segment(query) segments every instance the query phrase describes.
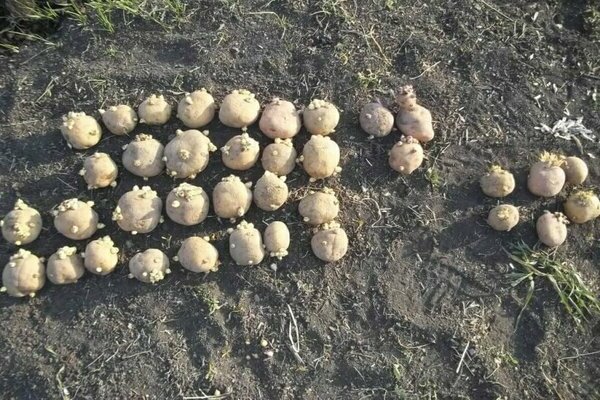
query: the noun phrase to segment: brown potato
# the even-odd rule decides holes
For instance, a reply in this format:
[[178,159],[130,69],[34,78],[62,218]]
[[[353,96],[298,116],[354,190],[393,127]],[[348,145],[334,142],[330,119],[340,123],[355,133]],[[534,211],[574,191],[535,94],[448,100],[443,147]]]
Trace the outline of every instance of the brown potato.
[[167,174],[173,177],[184,179],[187,178],[194,179],[198,173],[202,172],[206,167],[208,163],[210,153],[217,149],[208,137],[209,132],[206,130],[202,132],[193,129],[188,131],[176,130],[176,136],[165,146],[163,161],[166,162]]
[[420,142],[425,143],[431,141],[434,137],[434,131],[432,125],[432,119],[430,111],[417,103],[415,91],[411,85],[407,85],[399,88],[396,94],[396,102],[399,107],[399,111],[396,118],[396,124],[400,131],[406,136],[410,136]]
[[109,186],[114,188],[116,185],[116,179],[118,175],[118,168],[116,164],[108,154],[96,152],[91,156],[87,157],[84,161],[83,168],[78,172],[84,179],[88,186],[88,189],[104,188]]
[[115,244],[108,235],[103,237],[92,241],[87,244],[87,246],[83,255],[84,261],[84,267],[93,274],[102,275],[106,275],[112,272],[116,267],[118,263],[118,257],[119,249],[113,245]]
[[276,138],[274,143],[269,144],[264,150],[261,161],[263,168],[264,169],[280,176],[285,176],[292,172],[296,163],[297,153],[292,143],[291,139],[282,139]]
[[519,212],[518,208],[512,205],[508,204],[503,204],[495,207],[489,213],[487,221],[490,226],[494,229],[498,231],[509,231],[517,225],[519,221]]
[[110,132],[116,135],[124,135],[133,131],[137,125],[138,119],[137,115],[133,108],[127,105],[110,106],[107,110],[100,109],[99,111],[102,117],[103,122]]
[[587,164],[583,160],[575,156],[565,157],[564,163],[561,166],[565,173],[567,182],[573,185],[581,185],[585,181],[587,177],[589,172]]
[[342,168],[338,166],[340,158],[340,150],[338,145],[327,136],[313,135],[305,145],[302,154],[298,160],[302,163],[303,167],[310,177],[311,183],[319,179],[323,179],[338,174]]
[[265,108],[259,122],[259,128],[266,136],[272,139],[278,138],[282,139],[291,138],[298,134],[302,125],[299,113],[293,103],[275,97]]
[[581,224],[592,220],[600,216],[600,201],[597,196],[591,190],[580,190],[572,193],[568,198],[564,204],[565,213],[571,222]]
[[302,199],[299,204],[299,214],[303,217],[303,221],[311,225],[318,225],[333,221],[337,216],[339,212],[339,202],[336,197],[334,191],[328,188],[324,188],[318,192],[310,191],[309,194]]
[[552,197],[558,194],[565,185],[566,175],[561,166],[564,162],[564,157],[544,151],[540,156],[540,160],[532,165],[529,172],[527,185],[530,192],[535,195],[543,197]]
[[279,209],[287,200],[289,192],[287,184],[285,182],[285,177],[280,177],[268,171],[265,171],[262,177],[258,179],[255,185],[253,195],[254,203],[260,208],[266,211],[273,211]]
[[369,138],[382,137],[386,136],[391,132],[394,125],[394,116],[388,109],[378,102],[373,102],[365,105],[362,109],[359,118],[360,126],[369,136]]
[[498,198],[507,196],[514,191],[515,185],[515,180],[513,174],[506,170],[502,169],[502,167],[498,165],[493,165],[485,175],[481,178],[480,183],[483,192],[488,196]]
[[263,259],[265,255],[265,251],[260,232],[256,229],[255,229],[253,224],[242,221],[235,229],[231,228],[227,231],[230,233],[229,242],[230,255],[237,265],[247,266],[259,264]]
[[169,268],[170,265],[168,257],[161,251],[157,249],[151,248],[136,254],[130,259],[129,266],[130,273],[129,278],[135,278],[144,283],[156,283],[164,279],[165,275],[171,272]]
[[182,183],[168,194],[166,202],[166,211],[171,220],[179,224],[189,226],[198,224],[205,220],[209,211],[209,199],[204,190],[200,187],[186,183]]
[[216,215],[221,218],[227,218],[233,221],[237,218],[244,216],[251,206],[252,200],[251,182],[243,183],[236,175],[231,175],[222,179],[215,187],[213,191],[212,200],[213,205]]
[[208,237],[204,238],[194,236],[184,240],[178,252],[176,259],[184,268],[190,271],[199,273],[202,272],[207,273],[217,271],[220,263],[217,249],[208,241]]
[[96,145],[100,140],[102,136],[102,130],[98,122],[92,117],[87,115],[83,112],[70,112],[65,116],[63,116],[63,122],[61,128],[61,133],[66,140],[69,147],[76,149],[87,149]]
[[219,118],[222,124],[235,128],[243,128],[251,125],[258,119],[260,112],[260,104],[256,99],[254,94],[244,89],[234,90],[224,98],[219,111]]
[[348,238],[344,230],[335,223],[328,224],[324,224],[323,229],[314,234],[311,240],[311,247],[315,256],[324,261],[329,262],[334,262],[339,260],[347,253],[348,247]]
[[171,106],[165,99],[163,95],[157,96],[153,94],[142,102],[138,108],[139,120],[140,123],[144,123],[148,125],[164,125],[170,119],[172,110]]
[[404,175],[408,175],[410,174],[420,167],[424,159],[424,154],[423,149],[417,140],[409,136],[409,137],[404,136],[399,142],[397,142],[391,150],[389,156],[389,165],[396,171]]
[[565,242],[567,235],[567,228],[566,226],[569,222],[564,214],[559,212],[553,213],[545,211],[538,219],[536,223],[536,228],[539,240],[548,247],[557,247]]
[[163,160],[164,146],[150,135],[146,134],[138,134],[130,144],[124,146],[124,151],[122,157],[123,166],[134,175],[142,177],[146,180],[151,177],[161,174],[165,167],[165,163]]
[[290,233],[286,223],[279,221],[274,221],[267,226],[264,233],[264,242],[266,249],[271,257],[276,257],[280,260],[284,257],[288,255],[288,250],[290,243]]
[[9,242],[18,246],[27,244],[33,242],[40,234],[42,227],[42,219],[40,213],[35,209],[29,206],[19,198],[15,204],[13,209],[0,221],[0,225],[4,239]]
[[243,130],[243,134],[232,137],[221,149],[223,162],[226,167],[236,170],[246,170],[255,165],[259,157],[260,149],[259,144],[255,139],[251,138],[245,130]]
[[83,275],[85,270],[81,256],[77,252],[76,247],[70,247],[66,246],[59,249],[49,257],[47,264],[46,271],[47,278],[54,284],[60,285],[65,284],[76,283]]
[[17,297],[22,297],[27,296],[34,297],[36,292],[44,286],[46,278],[45,273],[45,268],[43,263],[43,259],[39,258],[27,250],[19,249],[19,251],[11,256],[8,262],[3,269],[2,280],[2,291],[6,291],[10,296]]
[[340,116],[339,112],[335,105],[326,101],[318,99],[313,99],[303,113],[303,121],[307,131],[313,135],[320,135],[325,136],[334,133],[335,129],[339,122]]
[[95,202],[89,201],[87,203],[74,198],[63,201],[52,213],[54,216],[54,225],[57,231],[66,237],[75,240],[81,240],[89,238],[95,233],[98,228],[105,227],[98,222],[98,214],[92,208]]
[[213,120],[217,106],[212,95],[207,92],[205,88],[190,93],[186,93],[184,98],[179,102],[177,112],[177,117],[182,121],[185,126],[192,128],[199,128],[209,124]]
[[122,195],[113,213],[112,218],[119,226],[122,230],[130,232],[134,235],[141,233],[148,233],[155,229],[159,223],[163,221],[161,214],[162,208],[162,201],[157,195],[156,191],[154,191],[148,186],[144,186],[140,189],[136,184],[132,190]]

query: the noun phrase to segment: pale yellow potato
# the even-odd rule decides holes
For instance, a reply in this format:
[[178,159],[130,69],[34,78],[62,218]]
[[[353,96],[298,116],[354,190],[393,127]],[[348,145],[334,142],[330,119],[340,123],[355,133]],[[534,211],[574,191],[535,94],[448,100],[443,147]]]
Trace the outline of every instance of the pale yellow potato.
[[128,171],[137,176],[147,179],[161,174],[165,167],[165,162],[163,161],[164,147],[161,143],[150,135],[146,134],[138,134],[132,142],[125,146],[122,158],[123,165]]
[[170,219],[179,224],[189,226],[198,224],[205,220],[208,214],[210,201],[206,193],[201,187],[192,185],[187,183],[182,183],[168,194],[166,202],[166,212]]
[[518,208],[512,205],[508,204],[503,204],[495,207],[490,211],[488,217],[487,221],[490,226],[495,230],[500,231],[509,231],[517,225],[519,221],[519,212]]
[[328,188],[324,188],[320,191],[312,191],[299,202],[299,214],[303,217],[303,221],[311,225],[319,225],[333,221],[337,216],[339,212],[339,202],[335,195],[334,191]]
[[170,264],[168,257],[161,251],[157,249],[152,248],[136,254],[129,261],[130,278],[135,278],[144,283],[156,283],[164,279],[166,275],[171,272],[169,268]]
[[63,201],[52,213],[54,216],[54,225],[57,231],[66,237],[75,240],[83,240],[92,236],[98,228],[102,228],[104,225],[99,223],[98,215],[93,209],[94,202],[90,201],[86,202],[74,198]]
[[409,175],[422,165],[424,158],[424,153],[422,147],[417,140],[411,137],[402,137],[402,139],[394,145],[389,154],[389,165],[396,171],[404,175]]
[[564,243],[567,237],[567,225],[569,222],[566,216],[560,212],[552,213],[548,211],[545,211],[538,219],[536,223],[536,229],[540,242],[549,247],[556,247]]
[[40,234],[42,227],[42,219],[40,213],[35,209],[29,206],[19,198],[15,204],[12,210],[0,221],[0,225],[4,239],[8,242],[18,246],[27,244],[33,242]]
[[311,247],[315,256],[324,261],[329,262],[335,262],[341,259],[347,253],[348,247],[348,238],[346,232],[335,223],[331,223],[323,225],[323,229],[314,234],[311,240]]
[[279,209],[287,200],[289,193],[288,187],[285,181],[285,177],[279,177],[275,174],[268,171],[265,171],[262,177],[258,179],[254,187],[253,198],[256,205],[263,210],[268,211],[273,211]]
[[139,119],[134,109],[130,106],[121,104],[122,105],[112,106],[105,110],[101,109],[99,111],[102,117],[102,120],[104,124],[110,132],[116,135],[125,135],[133,131],[135,128]]
[[326,101],[318,99],[313,99],[303,113],[303,120],[306,130],[313,135],[320,135],[324,136],[333,133],[339,122],[340,116],[339,112],[335,105]]
[[118,174],[118,168],[116,164],[108,154],[97,152],[84,160],[83,168],[79,172],[88,186],[88,189],[93,189],[109,187],[115,187]]
[[565,173],[567,182],[573,185],[581,185],[586,179],[588,175],[589,171],[587,164],[583,160],[575,156],[565,157],[564,162],[561,166]]
[[200,273],[200,272],[207,273],[217,271],[220,264],[218,250],[209,242],[208,238],[203,238],[194,236],[186,239],[182,244],[177,254],[176,260],[186,269],[190,271]]
[[112,272],[116,267],[118,263],[118,256],[119,250],[109,236],[105,236],[89,242],[86,247],[83,255],[84,259],[84,267],[93,274],[102,275],[106,275]]
[[185,126],[192,128],[200,128],[210,123],[214,118],[217,107],[213,96],[206,91],[203,87],[202,89],[194,91],[190,93],[186,93],[184,97],[179,101],[177,112],[177,117],[182,121]]
[[235,229],[231,228],[227,231],[230,233],[229,242],[229,247],[230,255],[237,265],[246,266],[257,265],[264,259],[265,253],[265,247],[262,241],[262,237],[259,231],[255,228],[253,224],[242,221]]
[[407,85],[399,88],[396,94],[396,102],[399,108],[399,111],[396,117],[396,124],[399,130],[406,136],[412,137],[422,143],[430,142],[434,137],[434,132],[432,124],[432,117],[430,111],[417,103],[415,91],[411,85]]
[[363,107],[359,116],[359,122],[362,129],[372,138],[378,138],[386,136],[391,132],[394,125],[394,115],[384,106],[377,102],[373,102],[367,104]]
[[317,135],[313,135],[305,145],[301,156],[299,160],[302,164],[304,169],[311,178],[311,183],[319,179],[323,179],[332,176],[341,172],[341,167],[339,167],[340,155],[340,150],[338,145],[329,137]]
[[564,163],[564,157],[544,151],[540,156],[540,160],[532,165],[529,172],[527,184],[529,191],[536,196],[547,197],[552,197],[557,195],[565,185],[566,177],[565,171],[561,167]]
[[96,145],[100,140],[102,136],[102,130],[95,118],[87,115],[83,112],[69,112],[67,115],[63,116],[63,122],[61,128],[61,133],[66,140],[69,147],[80,150],[83,149],[87,149]]
[[514,191],[515,185],[515,180],[513,174],[497,165],[493,165],[490,169],[480,180],[480,185],[484,193],[488,196],[498,198],[507,196]]
[[165,99],[163,95],[156,96],[158,95],[153,94],[142,102],[138,108],[139,120],[140,123],[144,123],[148,125],[163,125],[170,120],[172,110],[171,106]]
[[76,247],[65,246],[60,248],[53,254],[49,258],[47,262],[46,271],[47,278],[54,284],[58,285],[76,283],[83,275],[85,270],[82,257],[77,252]]
[[213,189],[212,202],[214,209],[216,215],[221,218],[227,218],[231,220],[244,216],[251,206],[252,200],[251,182],[243,183],[240,178],[234,175],[223,178]]
[[274,142],[265,147],[261,161],[263,169],[264,169],[280,176],[284,176],[290,174],[296,166],[297,153],[292,143],[291,139],[282,139],[276,138]]
[[254,94],[244,89],[240,89],[238,90],[234,90],[224,98],[219,110],[219,118],[222,124],[234,128],[242,128],[252,125],[258,119],[260,112],[260,104],[256,99]]
[[268,137],[272,139],[280,138],[281,139],[291,138],[298,134],[302,125],[300,115],[293,103],[275,97],[265,108],[261,116],[259,123],[260,130]]
[[288,255],[288,249],[290,245],[290,233],[286,223],[279,221],[274,221],[269,224],[265,230],[264,235],[264,243],[267,251],[271,257],[276,257],[280,260],[284,257]]
[[163,160],[166,164],[167,174],[175,178],[185,179],[187,178],[194,179],[196,175],[203,171],[208,164],[210,153],[216,151],[216,146],[212,143],[208,137],[208,130],[200,131],[192,129],[187,131],[177,130],[176,135],[165,147]]
[[7,292],[10,296],[17,297],[22,297],[27,296],[34,297],[36,293],[44,286],[46,280],[45,269],[42,259],[33,254],[29,251],[20,248],[19,251],[11,256],[8,262],[3,269],[2,278],[2,291]]
[[155,229],[163,219],[161,215],[162,209],[162,200],[157,196],[157,192],[152,190],[149,186],[144,186],[140,189],[136,184],[131,191],[127,192],[121,196],[113,213],[112,218],[119,226],[122,230],[130,232],[134,235],[140,233],[148,233]]
[[222,155],[222,160],[226,167],[236,170],[247,170],[254,166],[258,160],[260,151],[259,143],[248,135],[248,133],[244,130],[243,134],[232,137],[221,149]]
[[597,195],[589,190],[579,190],[574,192],[569,196],[564,204],[565,213],[571,222],[581,224],[592,220],[600,216],[600,201]]

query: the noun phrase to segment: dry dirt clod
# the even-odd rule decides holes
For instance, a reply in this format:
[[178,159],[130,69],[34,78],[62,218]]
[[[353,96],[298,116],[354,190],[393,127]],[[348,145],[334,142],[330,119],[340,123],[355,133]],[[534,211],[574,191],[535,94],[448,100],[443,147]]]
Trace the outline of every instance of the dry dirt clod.
[[219,119],[224,125],[235,128],[243,128],[251,125],[258,119],[260,112],[260,104],[256,99],[254,94],[244,89],[237,90],[233,90],[232,92],[225,96],[219,110]]
[[166,212],[170,219],[179,224],[189,226],[198,224],[205,220],[209,211],[209,199],[204,190],[200,187],[186,183],[182,183],[168,194],[166,201]]
[[320,135],[324,136],[335,132],[335,129],[339,122],[340,116],[339,112],[335,105],[326,101],[318,99],[313,99],[303,111],[303,121],[307,131],[313,135]]
[[95,189],[116,186],[116,179],[118,175],[118,168],[116,164],[108,154],[97,152],[84,160],[83,168],[79,172],[87,184],[89,189]]
[[212,201],[215,212],[218,217],[233,220],[244,216],[250,207],[252,202],[252,192],[250,189],[252,182],[243,183],[235,174],[224,178],[213,188]]
[[569,222],[566,216],[560,212],[552,213],[549,211],[545,211],[538,219],[536,223],[536,229],[540,242],[549,247],[556,247],[564,243],[567,237],[567,225]]
[[399,88],[396,93],[396,102],[399,107],[399,111],[396,117],[396,124],[399,130],[406,136],[410,136],[422,143],[430,142],[434,137],[434,133],[432,123],[432,119],[430,111],[417,103],[415,91],[411,85],[407,85]]
[[564,163],[564,157],[559,155],[545,152],[540,155],[540,160],[532,165],[529,172],[527,184],[529,191],[536,196],[547,197],[552,197],[558,194],[564,186],[566,179],[565,171],[561,167]]
[[280,176],[284,176],[290,174],[293,170],[295,166],[297,157],[297,153],[292,143],[291,139],[282,139],[276,138],[274,142],[266,146],[263,152],[261,161],[263,169],[264,169]]
[[390,110],[389,110],[380,103],[376,102],[372,102],[367,104],[363,107],[359,116],[359,122],[362,129],[372,138],[378,138],[386,136],[391,132],[394,125],[394,117]]
[[122,195],[113,213],[112,218],[118,224],[120,228],[133,234],[152,232],[161,221],[162,201],[157,195],[156,191],[153,191],[148,185],[141,188],[134,186],[132,190]]
[[99,111],[102,117],[102,120],[104,124],[110,132],[116,135],[126,135],[134,130],[138,122],[138,117],[134,109],[130,106],[121,104],[122,105],[112,106],[105,110],[101,109]]
[[488,196],[498,198],[507,196],[514,191],[515,185],[515,180],[513,174],[506,170],[502,169],[502,167],[498,165],[493,165],[485,175],[480,180],[480,185],[484,193]]
[[4,267],[2,277],[2,291],[6,291],[10,296],[17,297],[32,296],[44,286],[46,278],[44,265],[42,260],[35,255],[28,251],[20,248],[19,251],[11,256],[8,262]]
[[395,144],[391,150],[389,156],[389,164],[392,169],[404,175],[409,175],[422,165],[424,158],[423,148],[417,140],[409,136],[403,136],[400,141]]
[[262,237],[259,231],[255,228],[253,224],[242,221],[235,229],[230,228],[229,247],[231,257],[235,261],[237,265],[248,266],[259,264],[263,259],[265,255],[265,247],[262,241]]
[[342,169],[338,166],[340,159],[340,150],[338,145],[329,137],[317,135],[313,135],[305,145],[301,156],[298,161],[302,163],[303,167],[310,177],[312,181],[329,177],[339,173]]
[[299,212],[305,223],[316,226],[333,221],[337,216],[339,212],[339,202],[333,190],[328,188],[324,188],[320,191],[316,192],[312,191],[299,202]]
[[82,112],[70,112],[64,116],[61,128],[61,133],[66,140],[69,146],[75,149],[87,149],[94,146],[100,141],[102,134],[102,130],[96,119]]
[[112,272],[116,267],[118,263],[118,256],[119,250],[109,236],[105,236],[92,241],[87,244],[85,251],[83,255],[84,259],[84,267],[91,273],[99,275],[106,275]]
[[291,138],[298,134],[302,126],[300,115],[293,103],[275,97],[265,108],[259,122],[259,128],[266,136],[272,139],[278,138],[283,139]]
[[77,248],[65,246],[59,249],[49,257],[46,268],[46,274],[48,279],[53,283],[58,285],[76,283],[83,275],[85,270],[82,257],[77,252]]
[[123,153],[122,158],[123,166],[134,175],[142,177],[146,179],[161,174],[165,167],[165,162],[163,161],[164,147],[161,143],[150,135],[146,134],[138,134],[131,143],[127,145]]
[[165,99],[163,95],[156,96],[158,95],[153,94],[142,102],[138,107],[139,121],[140,123],[144,123],[150,125],[164,125],[170,119],[172,110],[171,106]]
[[208,137],[209,131],[200,131],[192,129],[184,131],[180,130],[176,130],[176,135],[166,146],[164,150],[164,156],[162,161],[166,162],[167,174],[175,178],[183,179],[188,178],[192,179],[206,168],[209,160],[209,155],[217,149]]
[[194,91],[190,93],[186,93],[184,97],[180,101],[177,110],[177,117],[182,121],[185,126],[192,128],[200,128],[208,124],[213,120],[217,107],[213,96],[206,91],[203,87],[202,89]]
[[346,253],[348,249],[348,238],[344,230],[335,222],[331,222],[323,225],[321,230],[314,234],[311,240],[311,247],[315,256],[324,261],[329,262],[334,262],[340,260]]
[[586,179],[588,175],[589,171],[587,164],[583,160],[575,156],[565,157],[564,162],[561,166],[565,172],[566,180],[569,184],[576,185],[581,185]]
[[144,283],[156,283],[164,279],[165,275],[171,272],[169,268],[170,263],[168,258],[162,251],[152,248],[136,254],[131,258],[129,264],[130,278],[135,278]]
[[222,154],[222,160],[226,167],[236,170],[246,170],[255,165],[259,157],[260,149],[259,143],[254,139],[249,136],[245,129],[244,129],[242,134],[233,137],[220,149]]
[[42,219],[40,213],[35,209],[29,206],[19,198],[15,204],[12,210],[0,221],[0,225],[4,239],[8,242],[18,246],[27,244],[33,242],[40,234],[42,227]]
[[253,198],[256,205],[263,210],[268,211],[273,211],[279,209],[287,200],[289,193],[287,184],[285,182],[285,177],[279,177],[275,174],[268,171],[265,171],[262,177],[258,179],[254,187]]
[[488,217],[487,221],[490,226],[494,229],[498,231],[509,231],[517,225],[519,221],[519,212],[518,208],[512,205],[508,204],[503,204],[495,207],[490,211]]
[[284,257],[288,255],[288,250],[290,243],[290,233],[286,223],[279,221],[274,221],[269,224],[265,230],[264,235],[264,243],[267,251],[271,257],[276,257],[280,260]]
[[597,195],[591,190],[579,190],[570,194],[565,203],[564,206],[565,213],[571,222],[582,224],[592,220],[600,216],[600,201]]
[[90,201],[86,202],[73,198],[64,201],[53,211],[54,219],[54,225],[58,232],[68,238],[75,240],[83,240],[89,238],[95,233],[97,229],[104,225],[98,223],[98,215],[92,208],[94,203]]
[[217,271],[220,264],[218,250],[206,239],[194,236],[184,240],[177,254],[177,259],[184,268],[190,271],[200,273],[200,272],[207,273]]

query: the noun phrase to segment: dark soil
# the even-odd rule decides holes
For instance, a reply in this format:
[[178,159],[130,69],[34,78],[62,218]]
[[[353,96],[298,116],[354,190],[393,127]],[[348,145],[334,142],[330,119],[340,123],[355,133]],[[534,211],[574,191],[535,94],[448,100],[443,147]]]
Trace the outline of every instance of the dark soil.
[[[74,244],[54,231],[49,211],[65,198],[93,199],[107,228],[96,235],[110,234],[122,249],[120,268],[107,277],[86,275],[78,284],[60,287],[49,284],[33,299],[0,298],[0,391],[6,399],[173,399],[222,392],[235,399],[460,399],[600,399],[600,328],[597,317],[578,330],[550,287],[541,283],[517,327],[515,323],[524,301],[525,287],[512,288],[508,277],[509,261],[502,248],[519,241],[536,244],[534,221],[544,209],[559,210],[568,190],[555,199],[540,200],[524,188],[528,165],[542,149],[578,155],[576,144],[533,129],[543,123],[551,125],[568,111],[572,118],[582,116],[587,128],[600,132],[599,104],[595,96],[600,80],[600,47],[584,14],[593,1],[512,1],[502,0],[272,1],[189,1],[186,20],[166,31],[149,21],[114,14],[115,34],[106,33],[95,21],[83,28],[66,19],[48,39],[54,46],[38,42],[22,45],[17,55],[0,54],[0,211],[5,214],[19,196],[43,212],[45,227],[40,238],[26,248],[46,258],[60,246]],[[315,97],[330,99],[344,111],[335,138],[343,151],[342,175],[313,185],[299,167],[288,178],[293,198],[279,212],[265,213],[253,207],[246,218],[262,229],[275,218],[289,223],[293,239],[290,255],[272,272],[269,260],[254,268],[236,267],[228,255],[225,230],[232,225],[213,216],[197,227],[183,228],[167,220],[149,235],[127,236],[109,218],[119,196],[144,181],[122,170],[116,189],[88,191],[77,173],[85,156],[95,151],[109,152],[120,165],[121,146],[131,139],[106,133],[98,146],[84,153],[69,150],[59,132],[62,115],[74,109],[98,116],[96,109],[121,102],[137,106],[150,93],[164,93],[174,105],[184,92],[206,86],[219,100],[232,88],[250,88],[265,104],[273,95],[292,100],[300,107]],[[427,164],[409,177],[400,177],[387,166],[387,152],[399,138],[398,131],[381,140],[369,141],[357,125],[359,108],[374,96],[389,103],[389,90],[406,83],[415,85],[422,103],[433,112],[437,137],[426,146]],[[155,246],[174,256],[182,240],[192,235],[214,235],[223,263],[219,272],[200,277],[173,264],[173,273],[158,285],[148,285],[128,279],[127,260],[137,251]],[[337,190],[343,209],[340,221],[350,235],[351,249],[340,262],[327,266],[310,252],[310,230],[297,215],[297,202],[308,189],[325,185]],[[477,181],[489,163],[498,162],[515,172],[519,188],[506,200],[521,207],[521,224],[511,233],[493,233],[485,223],[486,212],[498,201],[482,196]],[[572,263],[597,292],[600,280],[599,221],[572,227],[559,256]],[[209,192],[228,171],[215,153],[206,171],[193,181]],[[600,162],[586,153],[600,156],[599,143],[583,142],[592,187],[600,184]],[[139,126],[134,133],[150,132],[165,144],[181,124],[174,116],[165,127]],[[237,132],[214,121],[209,127],[213,141],[220,147]],[[290,351],[290,309],[298,322],[301,361]],[[163,197],[178,183],[163,175],[148,182]],[[17,249],[3,242],[0,246],[0,265]],[[258,165],[240,176],[255,182],[262,172]],[[264,145],[269,141],[252,125],[249,132]],[[308,136],[303,130],[295,142],[300,151]]]

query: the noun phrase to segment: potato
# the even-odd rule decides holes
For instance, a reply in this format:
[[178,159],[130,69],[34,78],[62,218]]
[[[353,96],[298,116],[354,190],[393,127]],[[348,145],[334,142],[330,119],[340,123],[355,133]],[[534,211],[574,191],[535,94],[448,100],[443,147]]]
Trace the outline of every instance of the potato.
[[70,247],[66,246],[59,249],[49,257],[46,268],[46,274],[48,279],[54,284],[60,285],[65,284],[76,283],[83,275],[85,270],[81,256],[77,252],[76,247]]
[[386,136],[391,132],[394,125],[394,116],[388,109],[378,102],[373,102],[365,105],[362,109],[359,118],[360,126],[369,136],[369,138],[382,137]]
[[182,244],[175,259],[177,261],[186,269],[193,272],[202,272],[207,273],[217,271],[220,263],[217,249],[208,241],[208,237],[203,238],[194,236],[186,239]]
[[540,160],[532,165],[529,172],[527,184],[530,192],[535,195],[543,197],[552,197],[558,194],[562,189],[565,183],[566,175],[561,166],[564,162],[564,157],[544,151],[540,156]]
[[89,189],[105,188],[106,187],[116,187],[116,179],[118,175],[118,168],[116,164],[108,154],[97,152],[90,156],[84,160],[83,168],[78,172],[84,179]]
[[313,135],[320,135],[325,136],[334,132],[336,127],[339,122],[340,116],[339,112],[335,105],[326,101],[318,99],[313,99],[303,113],[303,120],[306,130]]
[[559,212],[553,213],[545,211],[538,219],[536,223],[536,228],[539,240],[548,247],[556,247],[565,242],[567,235],[567,228],[566,226],[569,222],[564,214]]
[[164,125],[171,117],[172,108],[162,95],[157,96],[153,94],[142,102],[138,108],[139,120],[140,123],[144,123],[150,125]]
[[176,130],[176,136],[165,146],[163,161],[166,162],[167,174],[173,177],[184,179],[187,178],[194,179],[198,173],[202,172],[208,164],[210,152],[214,152],[217,149],[208,137],[209,132],[206,130],[202,132],[195,130],[186,130],[188,131]]
[[336,197],[334,191],[328,188],[325,188],[318,192],[312,191],[299,202],[299,214],[303,217],[303,221],[311,225],[318,225],[333,221],[337,216],[339,212],[339,202]]
[[63,122],[61,128],[61,132],[67,143],[70,148],[79,149],[87,149],[96,145],[100,140],[102,136],[102,130],[98,122],[92,117],[87,115],[83,112],[70,112],[65,116],[63,116]]
[[205,220],[209,211],[209,199],[204,190],[200,187],[186,183],[182,183],[168,194],[166,202],[166,211],[171,220],[179,224],[189,226],[198,224]]
[[136,254],[129,261],[130,278],[135,278],[144,283],[156,283],[164,279],[165,275],[170,273],[169,265],[170,265],[168,257],[161,251],[157,249],[151,248]]
[[279,209],[287,200],[289,192],[287,184],[285,182],[285,177],[280,177],[268,171],[265,171],[262,177],[258,179],[255,185],[253,195],[254,203],[263,210],[268,211],[273,211]]
[[498,231],[509,231],[517,225],[519,221],[519,212],[518,208],[512,205],[508,204],[502,204],[493,208],[489,213],[487,221],[490,226],[494,229]]
[[217,184],[213,190],[212,200],[214,209],[217,216],[221,218],[227,218],[233,221],[237,218],[242,217],[249,210],[252,200],[251,182],[243,183],[235,174],[224,178]]
[[66,237],[75,240],[83,240],[89,238],[95,233],[97,229],[104,227],[104,225],[98,222],[98,214],[92,208],[95,202],[91,201],[85,202],[73,198],[64,201],[52,212],[54,219],[54,225],[57,231]]
[[288,255],[288,250],[290,243],[290,233],[286,223],[279,221],[274,221],[267,226],[264,233],[264,242],[266,249],[271,257],[276,257],[280,260],[284,257]]
[[40,213],[35,209],[29,206],[19,198],[12,209],[0,222],[0,226],[2,231],[2,235],[7,242],[14,244],[18,246],[27,244],[33,242],[40,234],[42,227],[42,219]]
[[296,163],[297,153],[292,143],[291,139],[282,139],[276,138],[274,143],[269,144],[264,150],[261,161],[263,168],[264,169],[280,176],[285,176],[292,172]]
[[39,258],[27,250],[21,249],[16,253],[12,255],[3,270],[2,279],[2,291],[6,291],[10,296],[17,297],[22,297],[27,296],[34,297],[36,292],[44,286],[46,278],[45,273],[45,268],[43,263],[43,259]]
[[110,132],[116,135],[125,135],[133,131],[137,125],[138,119],[137,115],[133,108],[127,105],[110,106],[107,110],[100,109],[99,112],[101,114],[103,122]]
[[255,165],[259,157],[260,149],[259,143],[248,135],[248,133],[244,130],[242,134],[233,137],[221,148],[223,164],[224,163],[226,167],[236,170],[246,170]]
[[255,229],[253,224],[242,221],[235,229],[231,228],[227,231],[230,233],[229,244],[230,255],[237,265],[247,266],[259,264],[263,259],[265,255],[265,247],[263,244],[261,235],[259,231]]
[[136,184],[132,190],[122,195],[113,213],[112,218],[119,226],[122,230],[131,232],[134,236],[139,233],[148,233],[155,229],[159,223],[163,221],[161,214],[162,208],[162,201],[157,195],[156,191],[154,191],[148,186],[144,186],[140,189]]
[[150,135],[146,134],[138,134],[130,144],[124,146],[124,151],[122,157],[123,166],[134,175],[142,177],[146,180],[151,177],[161,174],[165,167],[165,163],[163,160],[164,146]]
[[589,172],[587,164],[583,160],[575,156],[565,157],[564,162],[561,166],[565,173],[567,182],[573,185],[581,185],[585,181],[587,177]]
[[305,145],[303,149],[303,152],[298,161],[302,162],[303,167],[310,177],[311,182],[338,174],[342,168],[338,166],[340,158],[340,150],[337,144],[328,137],[316,135],[313,135]]
[[399,111],[396,117],[396,124],[399,130],[406,136],[410,136],[422,143],[430,142],[434,137],[434,132],[432,124],[432,119],[430,111],[417,103],[415,91],[411,85],[407,85],[399,88],[396,94],[396,102],[399,107]]
[[229,127],[238,128],[246,127],[252,125],[258,118],[260,111],[260,104],[256,99],[254,94],[244,89],[234,90],[224,98],[219,111],[219,118],[222,124]]
[[506,170],[502,169],[502,167],[498,165],[493,165],[485,175],[480,180],[480,185],[484,193],[488,196],[498,198],[507,196],[514,191],[515,185],[515,180],[513,174]]
[[404,175],[409,175],[422,165],[424,158],[424,153],[422,147],[417,140],[409,136],[403,136],[401,140],[394,145],[389,154],[389,158],[388,162],[392,169]]
[[597,196],[592,191],[586,190],[580,190],[574,192],[569,196],[564,204],[565,213],[571,222],[581,224],[592,220],[600,216],[600,201]]
[[344,230],[335,223],[328,224],[324,224],[323,229],[314,234],[311,240],[311,247],[315,256],[324,261],[329,262],[334,262],[340,260],[346,253],[348,249],[348,238]]
[[117,267],[119,249],[113,245],[114,243],[109,236],[105,236],[88,243],[83,254],[84,262],[84,267],[91,273],[104,276],[112,272]]
[[298,134],[302,125],[299,113],[293,103],[275,97],[265,108],[259,122],[259,128],[266,136],[272,139],[278,138],[282,139],[291,138]]
[[184,98],[179,102],[177,112],[177,117],[182,121],[185,126],[192,128],[199,128],[208,124],[213,120],[217,106],[212,95],[207,92],[205,88],[190,93],[186,93]]

